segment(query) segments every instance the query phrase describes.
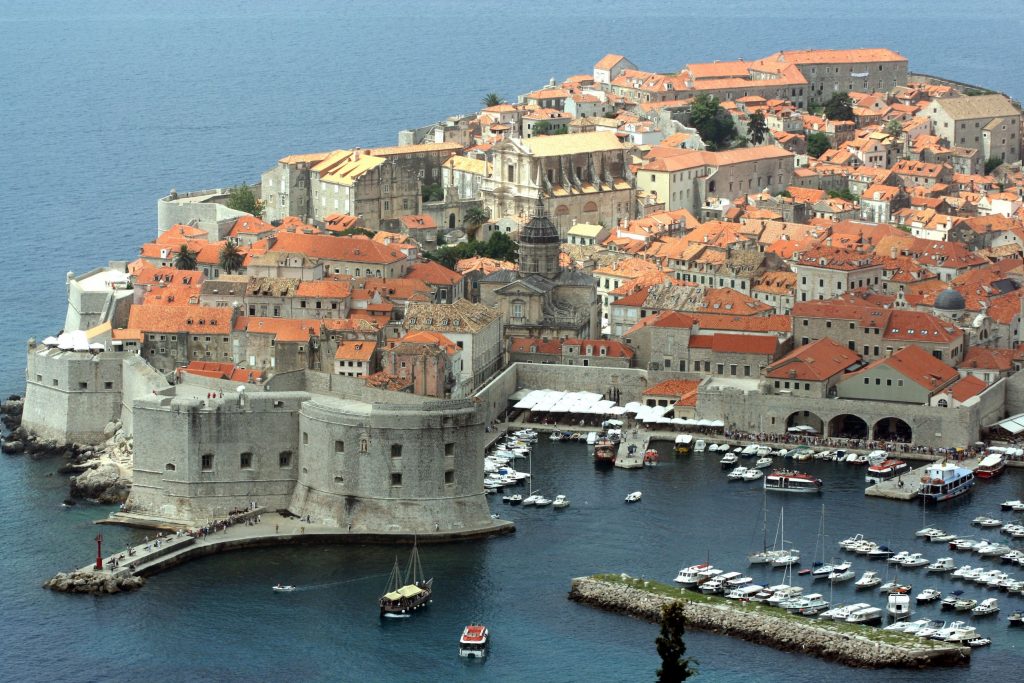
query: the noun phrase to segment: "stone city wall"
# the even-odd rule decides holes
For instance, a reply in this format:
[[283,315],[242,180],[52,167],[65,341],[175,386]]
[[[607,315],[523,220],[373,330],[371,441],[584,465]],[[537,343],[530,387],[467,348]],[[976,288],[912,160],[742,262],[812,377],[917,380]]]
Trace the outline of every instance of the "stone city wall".
[[165,376],[151,366],[141,357],[135,354],[128,353],[124,355],[122,366],[121,399],[121,420],[124,433],[129,436],[133,434],[134,400],[141,398],[151,396],[155,393],[162,393],[168,391],[171,385],[167,381]]

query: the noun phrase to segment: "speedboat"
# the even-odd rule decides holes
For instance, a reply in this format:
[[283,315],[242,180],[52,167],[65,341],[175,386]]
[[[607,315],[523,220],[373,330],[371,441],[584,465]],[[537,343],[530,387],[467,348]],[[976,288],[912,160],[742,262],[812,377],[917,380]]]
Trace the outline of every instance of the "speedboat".
[[984,516],[979,516],[973,519],[971,523],[977,526],[985,527],[989,528],[1002,525],[1002,521],[994,518],[982,515]]
[[886,610],[893,619],[904,619],[910,616],[910,587],[900,586],[889,592],[887,602]]
[[954,609],[957,603],[961,598],[963,591],[959,590],[952,592],[943,598],[940,605],[942,610]]
[[702,439],[697,439],[694,444],[693,449],[695,453],[704,452],[706,448],[706,442]]
[[283,593],[286,592],[291,592],[295,590],[295,586],[290,585],[277,584],[271,588],[275,592]]
[[895,553],[887,546],[881,545],[883,546],[876,546],[866,553],[869,559],[886,559]]
[[553,502],[552,500],[542,496],[538,496],[534,504],[537,507],[543,507],[549,505]]
[[851,569],[841,570],[837,569],[828,575],[829,581],[833,583],[845,582],[855,577],[855,572]]
[[916,635],[921,638],[933,638],[938,633],[947,627],[945,621],[933,620],[927,625],[918,629],[915,634]]
[[769,605],[778,606],[781,602],[798,597],[803,594],[803,588],[799,586],[795,586],[786,584],[780,584],[769,588],[773,593],[765,600]]
[[930,537],[934,535],[940,535],[944,533],[942,530],[936,528],[930,527],[926,527],[915,532],[915,536],[920,537]]
[[827,578],[834,572],[842,572],[847,570],[851,567],[851,563],[847,562],[841,562],[843,563],[831,564],[819,564],[812,569],[811,574],[813,580]]
[[950,542],[949,545],[951,549],[961,551],[972,550],[976,544],[975,542],[967,538],[960,538]]
[[483,658],[486,654],[487,647],[489,636],[489,631],[486,626],[480,625],[472,624],[465,627],[459,641],[459,655],[463,657],[468,657]]
[[987,598],[972,609],[972,614],[975,616],[987,616],[995,614],[999,611],[998,598]]
[[942,597],[942,593],[936,589],[930,588],[926,588],[917,595],[914,599],[919,603],[923,603],[934,602]]
[[745,466],[739,466],[730,471],[727,475],[727,479],[731,481],[741,481],[748,470]]
[[914,568],[928,565],[930,561],[919,553],[913,553],[906,558],[899,562],[899,566],[906,568]]
[[883,612],[879,607],[867,607],[853,612],[846,618],[846,622],[851,623],[869,624],[882,622]]
[[521,494],[512,494],[510,495],[506,495],[502,497],[503,502],[512,505],[518,505],[522,503],[524,499]]
[[735,454],[728,453],[722,457],[719,462],[724,467],[728,466],[733,465],[737,462],[739,458]]
[[635,491],[628,494],[625,498],[625,502],[630,503],[640,502],[642,495],[642,491]]
[[856,589],[864,589],[873,587],[881,584],[881,578],[873,571],[865,571],[864,573],[855,583]]
[[960,598],[954,605],[954,609],[959,612],[971,611],[978,605],[978,601],[974,599]]
[[709,564],[705,563],[688,567],[681,569],[673,581],[687,587],[697,586],[700,582],[702,572],[714,567]]
[[570,503],[569,499],[565,495],[559,494],[555,498],[552,504],[554,508],[559,509],[563,509],[569,507]]
[[754,467],[758,469],[762,469],[770,467],[772,464],[772,457],[760,457],[755,463]]
[[762,471],[758,469],[747,469],[742,475],[742,481],[753,481],[761,478],[763,475]]
[[1024,501],[1018,499],[1005,501],[1001,504],[1001,509],[1006,510],[1010,510],[1019,511],[1024,510]]
[[948,572],[953,571],[956,567],[954,566],[952,558],[947,557],[945,558],[939,558],[934,562],[926,566],[926,571],[931,572]]

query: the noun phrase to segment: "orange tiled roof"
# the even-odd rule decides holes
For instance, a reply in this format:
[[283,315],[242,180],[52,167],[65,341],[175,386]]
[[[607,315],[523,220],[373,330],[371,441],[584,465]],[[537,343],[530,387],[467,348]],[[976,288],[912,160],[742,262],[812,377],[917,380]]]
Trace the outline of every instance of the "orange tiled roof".
[[798,348],[767,367],[766,376],[773,379],[793,379],[803,381],[824,381],[857,365],[861,360],[861,356],[856,352],[829,338],[824,338]]

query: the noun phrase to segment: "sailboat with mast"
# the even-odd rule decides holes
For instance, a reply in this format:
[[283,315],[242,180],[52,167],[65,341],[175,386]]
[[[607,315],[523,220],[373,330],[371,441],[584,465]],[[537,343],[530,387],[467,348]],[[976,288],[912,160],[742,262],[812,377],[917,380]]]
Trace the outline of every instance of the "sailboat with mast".
[[762,550],[754,552],[748,555],[748,560],[750,564],[774,564],[778,560],[786,560],[793,554],[780,546],[780,535],[782,531],[782,516],[780,512],[779,526],[777,528],[773,545],[770,549],[767,544],[767,497],[765,493],[763,503],[762,532]]
[[403,583],[397,555],[389,578],[387,592],[379,599],[380,613],[381,617],[395,617],[408,616],[414,611],[431,603],[433,578],[426,578],[421,565],[417,545],[415,541],[410,556]]

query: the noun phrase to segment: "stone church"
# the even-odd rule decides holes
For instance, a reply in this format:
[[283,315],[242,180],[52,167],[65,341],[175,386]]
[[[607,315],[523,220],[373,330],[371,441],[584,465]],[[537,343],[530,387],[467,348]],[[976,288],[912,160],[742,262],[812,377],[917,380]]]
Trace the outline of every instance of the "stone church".
[[479,286],[481,303],[500,311],[503,320],[505,339],[524,337],[553,338],[596,338],[600,333],[601,312],[596,280],[586,272],[560,267],[560,240],[558,231],[547,215],[542,204],[538,202],[534,215],[519,233],[519,270],[499,270],[482,279]]

